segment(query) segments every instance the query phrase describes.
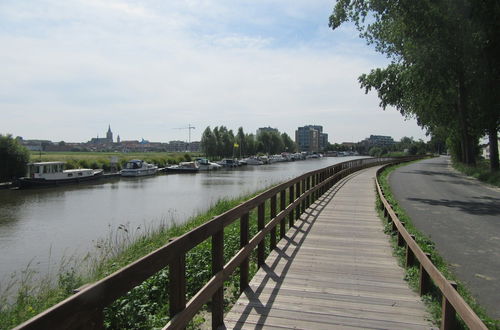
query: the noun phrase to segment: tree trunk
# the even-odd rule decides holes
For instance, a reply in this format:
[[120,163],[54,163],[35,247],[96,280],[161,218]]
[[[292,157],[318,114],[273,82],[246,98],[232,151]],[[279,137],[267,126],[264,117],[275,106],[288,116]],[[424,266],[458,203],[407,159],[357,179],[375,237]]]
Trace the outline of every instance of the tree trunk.
[[490,168],[492,172],[494,171],[498,171],[499,169],[499,162],[498,141],[498,137],[497,133],[498,127],[497,129],[496,124],[493,124],[488,131],[489,140],[490,156]]
[[460,133],[462,149],[462,162],[468,165],[473,165],[476,163],[475,156],[473,138],[469,131],[470,127],[468,123],[467,108],[467,100],[465,82],[464,74],[462,70],[459,70],[458,79],[458,100],[457,109],[458,107]]

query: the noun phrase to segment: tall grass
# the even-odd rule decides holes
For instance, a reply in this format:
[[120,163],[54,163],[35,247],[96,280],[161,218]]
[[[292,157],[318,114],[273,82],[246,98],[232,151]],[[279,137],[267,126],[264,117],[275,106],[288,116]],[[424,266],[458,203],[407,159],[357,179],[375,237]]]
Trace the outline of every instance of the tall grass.
[[[82,258],[67,258],[55,275],[42,278],[36,278],[36,273],[28,267],[19,276],[12,279],[0,292],[0,329],[9,329],[32,317],[71,295],[74,290],[87,283],[93,283],[118,270],[164,245],[173,237],[177,237],[253,197],[258,193],[231,200],[220,200],[206,212],[194,217],[182,225],[167,226],[165,221],[158,226],[149,228],[130,228],[126,225],[121,225],[115,230],[110,230],[108,236],[96,242],[96,251]],[[135,288],[111,305],[105,311],[105,326],[110,329],[125,328],[152,328],[164,326],[168,321],[168,269],[164,269]],[[211,240],[209,239],[189,252],[186,256],[187,290],[188,298],[192,297],[211,277]],[[239,249],[239,220],[225,228],[224,250],[226,263]],[[236,273],[225,285],[225,296],[227,307],[237,299],[239,278]],[[250,234],[254,236],[257,231],[257,214],[254,210],[250,215]],[[195,328],[207,320],[203,317],[211,306],[207,305],[204,310],[194,320],[190,326]],[[255,253],[251,258],[251,276],[257,270]],[[266,208],[266,221],[270,221],[269,204]],[[269,243],[265,252],[269,254]]]
[[495,186],[500,187],[500,171],[491,171],[488,160],[481,159],[483,160],[479,160],[476,166],[468,166],[464,164],[458,162],[454,160],[452,162],[453,167],[460,172],[468,176],[473,177],[481,181]]
[[[459,293],[489,329],[500,329],[500,320],[495,320],[489,317],[483,308],[476,301],[465,284],[458,280],[449,267],[448,263],[440,256],[432,241],[415,227],[412,221],[403,208],[399,205],[390,188],[388,178],[391,172],[400,167],[408,165],[409,163],[393,166],[385,169],[378,178],[379,182],[387,200],[409,233],[415,236],[415,240],[423,251],[430,254],[430,258],[439,271],[449,280],[455,281],[458,285],[457,289]],[[432,286],[430,293],[422,297],[435,323],[438,324],[441,322],[441,295],[438,289],[434,286]],[[394,255],[398,257],[399,264],[404,268],[405,260],[405,249],[398,246],[396,234],[392,232],[390,224],[386,223],[385,228],[385,232],[392,235],[391,240],[394,252]],[[414,290],[418,292],[419,284],[419,270],[416,266],[404,269],[406,272],[405,279]],[[377,197],[377,210],[381,219],[385,219],[382,212],[382,201]],[[461,319],[459,320],[461,330],[467,328]]]

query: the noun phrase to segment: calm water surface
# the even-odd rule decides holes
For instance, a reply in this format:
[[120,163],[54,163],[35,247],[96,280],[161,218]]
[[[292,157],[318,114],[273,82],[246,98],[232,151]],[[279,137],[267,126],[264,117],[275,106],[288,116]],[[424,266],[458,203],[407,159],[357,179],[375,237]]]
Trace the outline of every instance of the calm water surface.
[[140,231],[162,222],[171,223],[183,223],[190,217],[208,209],[219,199],[246,195],[269,186],[295,177],[303,173],[337,163],[350,160],[357,157],[344,157],[342,158],[325,158],[258,166],[246,166],[231,170],[221,170],[209,173],[161,175],[143,178],[118,178],[92,184],[30,190],[5,190],[0,192],[0,281],[5,283],[14,272],[19,272],[29,264],[31,268],[43,274],[57,266],[63,257],[78,256],[94,249],[97,241],[107,237],[122,224],[135,231],[138,226]]

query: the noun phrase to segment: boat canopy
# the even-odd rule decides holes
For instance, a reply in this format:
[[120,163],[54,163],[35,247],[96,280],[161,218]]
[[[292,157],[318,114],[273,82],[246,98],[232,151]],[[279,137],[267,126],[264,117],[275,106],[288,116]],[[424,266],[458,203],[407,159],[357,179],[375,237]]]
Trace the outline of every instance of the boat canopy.
[[28,177],[32,177],[31,176],[36,173],[38,174],[49,173],[59,173],[63,172],[64,168],[65,162],[58,161],[54,161],[52,162],[40,162],[28,163],[27,166],[27,172]]

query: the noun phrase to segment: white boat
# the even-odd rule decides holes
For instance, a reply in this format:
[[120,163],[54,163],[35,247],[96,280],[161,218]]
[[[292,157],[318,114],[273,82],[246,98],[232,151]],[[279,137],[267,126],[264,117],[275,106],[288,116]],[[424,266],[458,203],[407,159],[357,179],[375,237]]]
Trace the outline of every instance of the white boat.
[[199,171],[199,167],[197,163],[198,162],[182,162],[177,165],[173,165],[165,168],[165,172],[188,173],[195,173]]
[[124,168],[120,171],[121,176],[126,177],[135,177],[153,175],[157,173],[158,169],[156,165],[148,163],[142,160],[131,160],[126,163]]
[[233,167],[238,167],[239,165],[237,161],[232,159],[224,159],[217,163],[220,165],[224,167],[232,168]]
[[264,163],[263,161],[255,157],[249,157],[243,160],[248,164],[246,165],[263,165]]
[[198,158],[195,160],[198,165],[200,171],[204,171],[215,170],[220,169],[222,166],[216,163],[210,162],[208,159],[204,158]]
[[43,162],[27,163],[27,177],[20,178],[17,183],[20,188],[50,186],[74,183],[78,183],[97,179],[102,176],[104,170],[100,169],[96,170],[92,169],[71,169],[65,170],[65,162],[55,161],[51,162]]

